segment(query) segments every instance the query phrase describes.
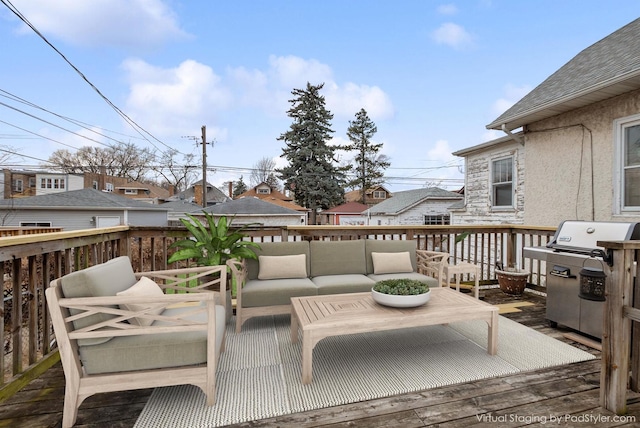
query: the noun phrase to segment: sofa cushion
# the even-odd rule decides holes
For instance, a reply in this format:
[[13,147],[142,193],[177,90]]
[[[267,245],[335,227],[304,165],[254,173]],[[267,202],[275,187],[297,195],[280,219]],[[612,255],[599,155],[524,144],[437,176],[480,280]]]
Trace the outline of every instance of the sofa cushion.
[[[127,289],[137,282],[129,258],[125,256],[121,256],[100,264],[81,270],[70,273],[60,278],[60,285],[65,298],[115,296],[119,292]],[[74,329],[79,329],[108,320],[116,316],[100,313],[73,321]],[[84,345],[102,343],[111,339],[110,338],[80,339],[77,344]],[[78,311],[71,311],[73,315]]]
[[317,288],[313,282],[308,278],[296,278],[294,279],[256,280],[251,280],[247,281],[242,289],[242,294],[241,301],[242,307],[258,307],[280,305],[290,305],[290,297],[295,297],[317,295]]
[[439,283],[438,279],[425,275],[415,272],[408,273],[399,273],[377,274],[370,274],[366,276],[376,282],[389,279],[401,279],[405,278],[412,279],[424,282],[430,287],[438,287]]
[[410,255],[412,267],[412,271],[417,271],[416,254],[416,240],[390,240],[370,239],[366,239],[366,244],[365,248],[366,256],[366,274],[374,274],[373,261],[371,255],[372,252],[384,253],[397,252],[404,252],[408,251]]
[[[207,331],[201,331],[116,337],[105,343],[91,346],[79,346],[80,355],[84,368],[88,374],[134,371],[201,364],[207,363]],[[216,305],[216,353],[219,354],[224,337],[225,321],[225,307]],[[166,309],[162,314],[170,316],[186,310],[193,310],[192,306],[170,309]],[[206,320],[206,311],[184,318],[201,321]],[[154,325],[169,325],[169,323],[154,321]]]
[[[306,254],[306,264],[307,274],[309,271],[309,241],[296,241],[294,242],[276,242],[260,243],[260,249],[256,249],[255,252],[258,257],[261,255],[268,256],[277,256],[303,254]],[[259,272],[259,260],[250,259],[246,259],[247,273],[247,279],[252,280],[258,278]]]
[[312,277],[312,280],[318,289],[318,295],[322,295],[348,293],[365,292],[370,291],[375,283],[375,281],[362,274],[344,274],[342,275],[329,275]]
[[[162,289],[151,279],[143,276],[134,285],[127,289],[115,294],[119,296],[142,297],[147,297],[160,296],[164,295]],[[147,326],[152,324],[154,320],[134,317],[129,319],[129,323],[142,326]],[[124,304],[120,306],[129,311],[139,311],[149,307],[149,305],[139,304]],[[147,313],[156,315],[163,312],[164,308],[158,308]]]
[[413,272],[413,268],[410,257],[410,253],[408,252],[400,252],[384,253],[372,252],[371,254],[373,265],[374,274],[400,273]]
[[364,240],[352,240],[348,241],[310,241],[311,264],[310,277],[329,275],[352,274],[366,274],[365,244]]
[[306,258],[306,254],[295,254],[297,255],[275,256],[259,256],[259,268],[258,279],[265,280],[272,279],[295,278],[307,278]]

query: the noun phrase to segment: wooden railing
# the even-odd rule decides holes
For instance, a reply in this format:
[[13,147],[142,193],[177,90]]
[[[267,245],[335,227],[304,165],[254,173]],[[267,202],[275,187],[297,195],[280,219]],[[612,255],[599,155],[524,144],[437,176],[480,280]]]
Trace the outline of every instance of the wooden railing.
[[[186,266],[185,262],[167,267],[166,259],[171,252],[170,245],[177,239],[188,235],[184,227],[167,227],[163,228],[118,226],[118,227],[0,238],[0,259],[4,266],[4,299],[0,302],[1,324],[0,334],[5,351],[0,354],[0,384],[4,385],[18,377],[27,369],[46,357],[56,347],[44,298],[44,292],[51,280],[76,270],[100,263],[121,255],[129,255],[136,272]],[[248,231],[249,239],[256,242],[294,241],[307,239],[338,240],[367,238],[374,239],[415,239],[419,248],[449,252],[452,265],[464,260],[480,265],[482,281],[493,282],[495,264],[516,265],[532,271],[531,284],[544,287],[544,267],[539,262],[523,258],[522,247],[544,245],[554,233],[555,228],[534,228],[509,225],[471,226],[306,226],[259,228]]]

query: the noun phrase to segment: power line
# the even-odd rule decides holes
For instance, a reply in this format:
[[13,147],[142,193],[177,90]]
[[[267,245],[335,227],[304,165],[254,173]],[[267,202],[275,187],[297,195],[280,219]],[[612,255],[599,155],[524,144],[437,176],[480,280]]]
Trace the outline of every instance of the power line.
[[160,140],[153,135],[137,123],[121,110],[92,83],[71,61],[48,40],[11,2],[10,0],[0,0],[5,6],[30,28],[66,62],[111,108],[115,111],[137,132],[147,141],[158,150],[162,152],[156,145],[143,135],[142,131],[156,141],[169,149],[176,150]]

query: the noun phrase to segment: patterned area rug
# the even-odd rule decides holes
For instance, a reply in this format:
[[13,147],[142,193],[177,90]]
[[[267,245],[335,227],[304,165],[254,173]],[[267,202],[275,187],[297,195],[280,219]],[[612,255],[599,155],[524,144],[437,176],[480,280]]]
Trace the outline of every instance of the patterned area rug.
[[254,318],[246,322],[240,335],[234,333],[235,317],[227,327],[226,351],[221,355],[217,375],[216,405],[207,408],[202,390],[190,385],[157,388],[152,394],[134,427],[141,428],[164,426],[179,427],[214,427],[389,396],[593,359],[593,355],[503,317],[499,321],[498,356],[487,355],[487,325],[481,321],[469,321],[442,325],[328,338],[319,342],[313,351],[313,382],[309,385],[301,384],[301,340],[293,345],[290,340],[290,316]]

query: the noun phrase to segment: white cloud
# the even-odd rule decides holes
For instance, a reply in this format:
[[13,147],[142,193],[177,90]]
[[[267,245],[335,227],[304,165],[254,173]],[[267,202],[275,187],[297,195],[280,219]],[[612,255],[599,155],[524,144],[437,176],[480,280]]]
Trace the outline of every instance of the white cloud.
[[504,89],[504,95],[495,101],[492,106],[491,111],[495,116],[499,116],[521,99],[532,90],[532,87],[528,85],[516,86],[512,84],[507,84]]
[[472,41],[471,35],[462,27],[453,23],[445,23],[433,32],[432,36],[436,43],[450,46],[456,48],[460,48],[470,44]]
[[[89,1],[67,0],[12,0],[15,7],[42,33],[47,37],[51,35],[71,44],[85,46],[115,46],[129,49],[153,47],[168,41],[190,37],[178,25],[177,18],[171,9],[161,0],[93,0]],[[26,33],[33,32],[23,25],[19,31]]]
[[[137,122],[143,123],[145,128],[153,129],[161,135],[173,136],[180,135],[188,130],[199,129],[211,112],[225,109],[230,105],[231,97],[229,90],[222,85],[220,77],[216,75],[210,67],[192,60],[186,60],[177,67],[170,69],[155,67],[141,60],[132,59],[124,62],[123,67],[127,73],[130,84],[130,92],[127,102],[127,109]],[[210,128],[209,135],[220,138],[224,136],[224,130]]]
[[333,82],[329,85],[325,85],[325,93],[327,107],[334,115],[350,119],[354,119],[356,113],[363,108],[367,111],[368,116],[373,120],[384,119],[392,117],[394,113],[392,102],[385,92],[376,86],[360,85],[349,82],[341,86]]
[[437,10],[439,14],[446,15],[454,15],[458,13],[458,9],[456,5],[452,4],[445,4],[438,6]]

